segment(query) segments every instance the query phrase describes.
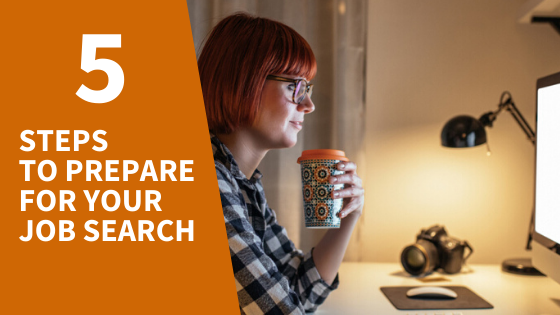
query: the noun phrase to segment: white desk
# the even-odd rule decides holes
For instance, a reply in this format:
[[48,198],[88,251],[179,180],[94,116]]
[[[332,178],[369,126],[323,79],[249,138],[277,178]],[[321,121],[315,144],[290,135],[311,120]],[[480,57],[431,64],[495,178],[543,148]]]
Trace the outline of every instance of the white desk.
[[480,310],[456,310],[464,315],[538,315],[543,314],[560,315],[560,285],[549,278],[543,277],[520,276],[502,272],[499,265],[475,265],[469,266],[474,272],[454,275],[442,275],[452,281],[424,283],[407,275],[399,264],[371,263],[343,263],[339,271],[340,284],[338,289],[333,292],[315,314],[320,315],[330,315],[339,314],[346,315],[379,314],[383,315],[398,314],[433,313],[438,311],[400,311],[395,308],[380,290],[380,286],[463,285],[469,288],[494,306],[494,309]]

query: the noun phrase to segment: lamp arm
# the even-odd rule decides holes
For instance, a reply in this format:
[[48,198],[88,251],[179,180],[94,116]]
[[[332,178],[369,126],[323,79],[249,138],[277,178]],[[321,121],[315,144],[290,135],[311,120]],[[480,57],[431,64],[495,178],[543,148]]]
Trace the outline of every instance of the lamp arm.
[[[511,113],[512,116],[531,142],[535,145],[536,139],[535,133],[531,127],[521,113],[520,113],[512,99],[511,95],[508,91],[504,91],[500,99],[500,103],[498,109],[494,112],[489,112],[481,116],[479,120],[486,126],[492,127],[493,123],[502,110],[506,110]],[[504,102],[504,96],[507,96],[507,98]]]
[[[479,119],[483,124],[483,125],[491,127],[493,122],[496,118],[499,113],[504,109],[510,112],[513,117],[532,143],[534,146],[536,143],[536,136],[534,131],[520,112],[515,105],[509,92],[505,91],[501,95],[499,107],[495,112],[489,112],[485,114]],[[532,236],[534,230],[535,224],[535,209],[534,206],[531,213],[531,217],[527,242],[526,245],[526,250],[531,250]],[[507,98],[504,102],[504,96],[507,96]]]
[[[536,142],[535,133],[515,105],[513,101],[510,93],[506,91],[502,95],[502,99],[506,92],[509,96],[505,102],[501,102],[500,107],[505,108],[510,112],[518,124],[525,133],[534,146]],[[532,236],[535,226],[535,208],[533,207],[532,209],[527,242],[526,245],[526,250],[532,250]]]
[[[512,115],[518,124],[525,133],[534,146],[535,145],[536,139],[535,133],[519,111],[512,100],[510,96],[507,100],[504,105],[506,108]],[[529,229],[528,237],[526,245],[526,250],[532,250],[532,236],[535,226],[535,208],[533,207],[531,214],[530,224]]]
[[535,207],[532,208],[530,224],[529,229],[529,233],[526,246],[526,250],[532,250],[532,247],[533,233],[535,229]]
[[511,114],[532,143],[534,146],[536,140],[535,133],[522,115],[517,108],[511,98],[510,96],[504,105],[506,108]]

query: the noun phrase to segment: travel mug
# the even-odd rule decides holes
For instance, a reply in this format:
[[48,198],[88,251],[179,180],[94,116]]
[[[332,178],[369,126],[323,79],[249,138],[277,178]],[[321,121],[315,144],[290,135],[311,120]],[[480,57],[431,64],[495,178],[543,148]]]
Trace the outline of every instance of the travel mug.
[[340,161],[348,161],[343,150],[321,149],[319,150],[309,150],[303,151],[301,156],[297,161],[301,166],[303,200],[304,208],[304,220],[306,228],[339,228],[341,220],[337,215],[342,209],[343,202],[342,198],[332,199],[332,192],[343,188],[345,184],[338,184],[334,185],[329,182],[330,177],[334,175],[342,175],[344,171],[339,170],[335,167]]

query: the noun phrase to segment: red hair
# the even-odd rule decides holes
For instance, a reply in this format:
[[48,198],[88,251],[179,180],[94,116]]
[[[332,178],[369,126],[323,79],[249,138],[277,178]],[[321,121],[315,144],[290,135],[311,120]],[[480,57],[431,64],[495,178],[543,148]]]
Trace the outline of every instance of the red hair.
[[209,129],[215,133],[230,133],[241,127],[252,125],[259,109],[262,91],[267,75],[274,74],[284,74],[298,76],[311,80],[316,75],[316,62],[315,57],[309,45],[304,38],[291,28],[279,22],[264,18],[255,17],[242,13],[238,13],[227,17],[218,23],[213,29],[208,38],[198,59],[198,68],[205,105]]

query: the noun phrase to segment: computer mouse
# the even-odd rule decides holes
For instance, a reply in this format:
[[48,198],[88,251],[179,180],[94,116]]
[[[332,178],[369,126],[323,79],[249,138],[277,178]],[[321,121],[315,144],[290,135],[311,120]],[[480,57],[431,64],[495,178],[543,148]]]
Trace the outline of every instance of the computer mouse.
[[418,298],[437,299],[435,298],[444,299],[454,299],[458,297],[457,293],[450,289],[441,287],[422,286],[422,287],[413,288],[407,291],[407,297],[412,298]]

